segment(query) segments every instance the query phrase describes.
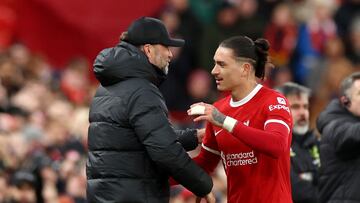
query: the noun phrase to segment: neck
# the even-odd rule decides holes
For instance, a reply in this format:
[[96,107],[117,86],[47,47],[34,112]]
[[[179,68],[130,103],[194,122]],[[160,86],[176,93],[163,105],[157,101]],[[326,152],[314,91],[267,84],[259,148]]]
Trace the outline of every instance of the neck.
[[248,81],[244,84],[241,85],[236,88],[231,92],[232,98],[234,101],[238,101],[244,98],[248,95],[249,95],[251,91],[255,88],[257,84],[255,80],[254,80],[250,82]]

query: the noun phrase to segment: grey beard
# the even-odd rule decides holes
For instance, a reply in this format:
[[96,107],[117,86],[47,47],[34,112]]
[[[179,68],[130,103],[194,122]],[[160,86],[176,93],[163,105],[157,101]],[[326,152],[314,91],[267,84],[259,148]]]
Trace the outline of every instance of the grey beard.
[[308,125],[302,126],[296,125],[296,123],[293,127],[293,133],[300,135],[303,135],[309,130],[309,126]]
[[168,75],[169,67],[169,65],[168,65],[161,70],[163,71],[165,75]]

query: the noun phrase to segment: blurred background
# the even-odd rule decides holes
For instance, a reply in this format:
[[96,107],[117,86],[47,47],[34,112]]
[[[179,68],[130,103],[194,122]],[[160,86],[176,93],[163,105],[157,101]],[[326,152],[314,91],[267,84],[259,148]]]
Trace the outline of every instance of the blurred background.
[[[212,102],[224,95],[216,91],[213,78],[210,74],[213,64],[213,55],[219,43],[230,36],[239,35],[246,35],[254,40],[259,37],[267,38],[271,44],[270,55],[275,68],[267,69],[266,78],[260,82],[269,87],[274,87],[289,81],[293,81],[309,87],[313,92],[311,99],[311,126],[315,127],[315,120],[330,99],[337,97],[339,84],[343,78],[353,72],[360,70],[360,0],[120,0],[60,0],[0,0],[0,202],[12,202],[31,203],[36,202],[81,203],[86,202],[86,185],[85,166],[89,103],[98,84],[92,72],[92,64],[96,54],[104,48],[113,46],[118,43],[121,32],[125,31],[131,21],[141,16],[157,17],[163,21],[172,36],[185,39],[186,43],[185,47],[172,49],[174,58],[170,65],[168,79],[161,87],[170,112],[170,116],[175,128],[202,127],[201,123],[194,124],[185,112],[191,103],[199,101]],[[226,202],[226,183],[222,165],[213,176],[217,202]],[[172,188],[171,203],[195,202],[191,193],[179,186]],[[196,150],[189,154],[197,154]]]

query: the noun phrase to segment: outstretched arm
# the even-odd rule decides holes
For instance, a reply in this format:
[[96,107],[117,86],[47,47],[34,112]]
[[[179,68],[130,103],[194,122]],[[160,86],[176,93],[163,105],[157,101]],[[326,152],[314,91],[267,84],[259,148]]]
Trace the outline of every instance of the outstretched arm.
[[[246,126],[240,122],[235,119],[230,117],[223,114],[216,108],[212,105],[204,103],[196,103],[191,106],[191,108],[199,105],[205,107],[203,112],[199,112],[198,116],[194,119],[195,122],[202,121],[207,121],[230,132],[235,137],[254,149],[269,155],[275,158],[279,157],[284,152],[288,149],[290,128],[286,123],[280,120],[275,119],[271,119],[266,122],[264,126],[264,130],[257,129],[250,127]],[[188,114],[193,115],[191,109],[188,112]]]
[[141,89],[134,94],[129,102],[128,114],[129,116],[129,121],[134,129],[137,138],[143,145],[150,159],[158,166],[163,169],[178,182],[198,196],[206,196],[211,190],[213,185],[210,177],[198,166],[194,163],[176,139],[176,135],[167,117],[166,108],[161,100],[161,97],[157,94],[156,90]]

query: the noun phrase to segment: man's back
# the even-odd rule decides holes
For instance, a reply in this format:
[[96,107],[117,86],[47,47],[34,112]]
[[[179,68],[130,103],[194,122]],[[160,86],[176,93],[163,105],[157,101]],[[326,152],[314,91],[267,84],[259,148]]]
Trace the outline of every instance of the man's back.
[[146,81],[138,79],[131,80],[107,87],[100,86],[92,102],[90,114],[90,122],[88,142],[89,150],[89,160],[87,165],[88,185],[88,196],[95,202],[106,202],[110,201],[119,202],[167,202],[169,189],[167,176],[165,171],[155,165],[150,158],[131,125],[127,116],[127,110],[129,99],[135,90],[146,84]]
[[347,110],[343,108],[338,100],[333,100],[328,106],[325,111],[321,113],[317,123],[317,126],[322,136],[320,144],[320,156],[321,163],[319,184],[320,202],[324,203],[349,202],[360,202],[360,148],[356,145],[360,145],[360,138],[359,134],[360,130],[360,120],[352,115]]

